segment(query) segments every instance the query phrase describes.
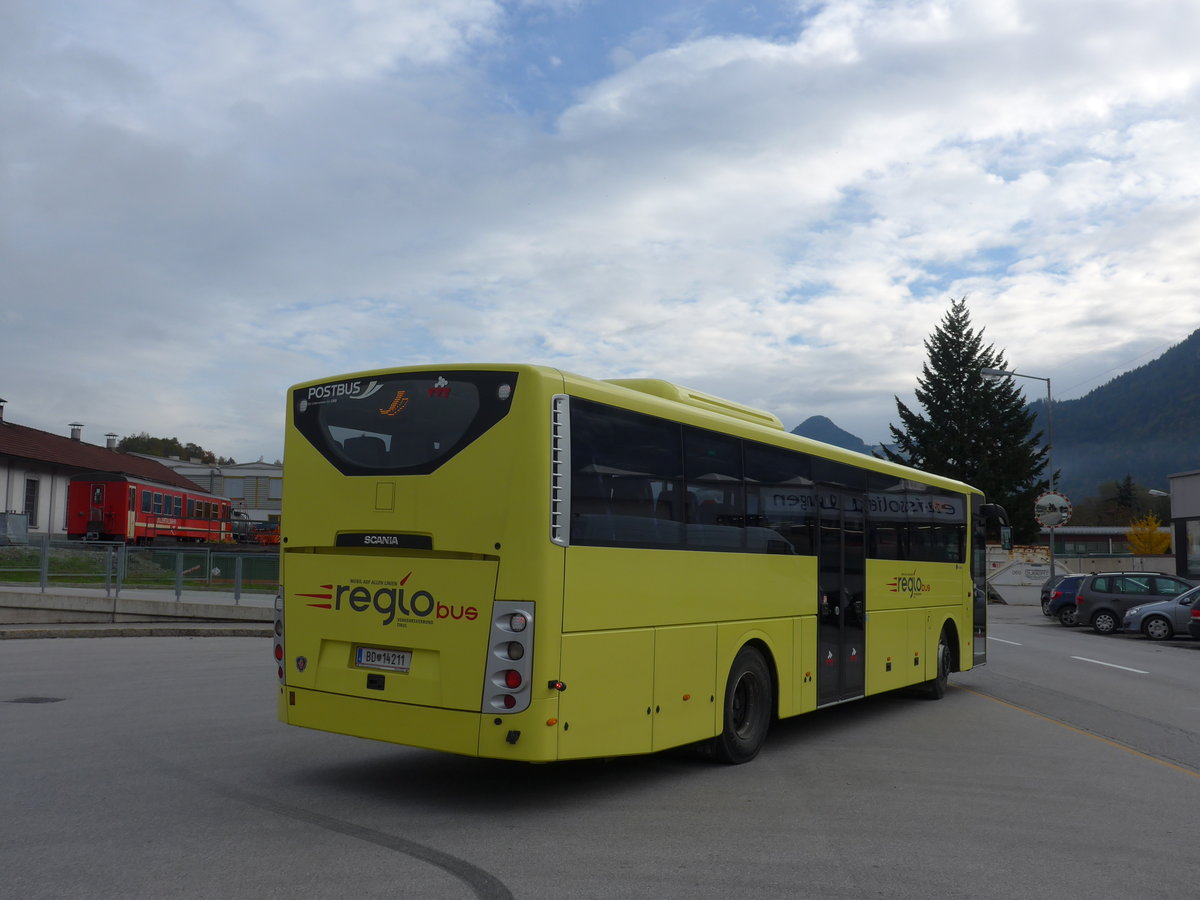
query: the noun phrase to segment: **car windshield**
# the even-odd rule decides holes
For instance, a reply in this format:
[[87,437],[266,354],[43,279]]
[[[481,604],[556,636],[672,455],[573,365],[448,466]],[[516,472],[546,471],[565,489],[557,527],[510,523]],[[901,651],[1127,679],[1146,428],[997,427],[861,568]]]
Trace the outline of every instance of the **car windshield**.
[[1175,598],[1173,598],[1175,602],[1185,605],[1191,605],[1200,594],[1200,585],[1189,590]]

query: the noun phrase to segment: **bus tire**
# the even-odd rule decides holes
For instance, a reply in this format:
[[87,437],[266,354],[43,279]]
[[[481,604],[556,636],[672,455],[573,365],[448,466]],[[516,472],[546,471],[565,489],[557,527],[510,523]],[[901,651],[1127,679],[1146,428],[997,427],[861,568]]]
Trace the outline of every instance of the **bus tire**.
[[710,742],[709,749],[713,758],[724,763],[734,765],[749,762],[757,756],[765,740],[773,713],[773,686],[770,670],[761,652],[753,646],[747,645],[741,648],[731,666],[724,697],[723,731]]
[[949,639],[946,629],[943,628],[939,637],[937,649],[937,673],[935,677],[921,684],[920,689],[924,697],[931,700],[941,699],[945,694],[952,665]]

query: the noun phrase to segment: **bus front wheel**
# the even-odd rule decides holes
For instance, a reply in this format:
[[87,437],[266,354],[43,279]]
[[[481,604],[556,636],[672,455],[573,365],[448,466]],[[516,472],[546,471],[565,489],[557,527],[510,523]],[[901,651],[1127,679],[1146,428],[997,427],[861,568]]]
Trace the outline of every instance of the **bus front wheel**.
[[711,740],[710,749],[715,759],[728,764],[739,764],[751,761],[756,757],[763,744],[772,718],[773,700],[773,686],[769,668],[761,652],[748,644],[740,650],[733,661],[725,691],[723,720],[724,724],[721,734]]

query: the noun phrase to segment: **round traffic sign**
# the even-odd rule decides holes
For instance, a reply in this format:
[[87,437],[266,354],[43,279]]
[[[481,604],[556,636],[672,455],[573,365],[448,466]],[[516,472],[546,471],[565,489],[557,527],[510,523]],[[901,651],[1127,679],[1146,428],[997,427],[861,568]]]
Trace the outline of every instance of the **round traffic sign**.
[[1035,502],[1035,518],[1042,527],[1053,528],[1065,525],[1070,518],[1072,511],[1072,504],[1065,495],[1057,492],[1047,492],[1040,495]]

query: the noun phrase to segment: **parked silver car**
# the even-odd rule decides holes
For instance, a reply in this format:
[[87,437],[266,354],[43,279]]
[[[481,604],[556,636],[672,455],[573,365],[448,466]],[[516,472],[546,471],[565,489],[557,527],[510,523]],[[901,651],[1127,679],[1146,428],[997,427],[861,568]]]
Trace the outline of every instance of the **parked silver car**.
[[1174,598],[1135,606],[1124,612],[1123,629],[1126,633],[1142,633],[1152,640],[1168,640],[1177,634],[1186,635],[1193,608],[1200,595],[1200,586]]

